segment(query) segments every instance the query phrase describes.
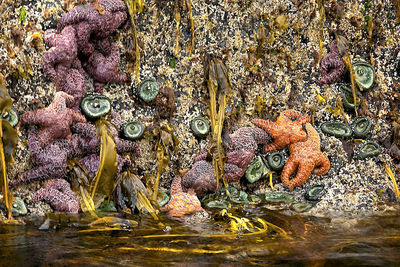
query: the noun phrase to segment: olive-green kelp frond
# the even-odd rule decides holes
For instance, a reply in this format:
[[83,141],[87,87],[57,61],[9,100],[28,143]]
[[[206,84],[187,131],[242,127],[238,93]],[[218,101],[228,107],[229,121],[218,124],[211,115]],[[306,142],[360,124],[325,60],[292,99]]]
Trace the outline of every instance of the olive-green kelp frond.
[[[6,169],[6,165],[14,162],[14,155],[15,149],[18,139],[17,133],[13,127],[4,119],[0,119],[0,153],[1,183],[1,190],[3,194],[3,197],[2,201],[6,207],[8,215],[7,214],[8,219],[12,219],[12,195],[9,190],[8,185],[8,178]],[[11,108],[12,102],[4,83],[4,78],[0,73],[0,113],[9,112]]]
[[191,37],[190,42],[188,47],[189,49],[189,54],[188,56],[189,58],[194,47],[195,38],[194,33],[194,24],[192,8],[191,0],[175,0],[174,19],[175,17],[176,25],[176,39],[175,50],[175,54],[176,56],[179,52],[179,29],[181,18],[181,17],[180,13],[182,9],[184,10],[188,10],[191,30]]
[[156,155],[158,162],[158,168],[153,194],[152,201],[156,204],[158,193],[159,181],[162,171],[167,167],[170,160],[170,154],[172,151],[177,152],[179,143],[179,141],[173,133],[173,128],[169,125],[162,128],[156,128],[153,132],[153,136],[157,138],[156,147]]
[[96,121],[97,132],[97,136],[100,143],[100,158],[99,167],[94,178],[91,183],[90,190],[90,194],[93,201],[95,207],[98,207],[105,197],[110,197],[111,194],[115,186],[115,177],[117,176],[118,168],[116,146],[111,133],[110,132],[109,125],[104,118],[102,118]]
[[135,57],[135,66],[136,78],[138,85],[140,82],[140,49],[137,37],[137,31],[136,29],[134,17],[136,13],[140,13],[142,12],[145,5],[144,1],[142,0],[124,0],[129,12],[131,23],[131,34],[134,41]]
[[323,36],[323,30],[325,19],[325,10],[324,3],[325,5],[325,0],[318,0],[318,8],[320,19],[319,17],[318,28],[319,46],[318,62],[317,64],[319,65],[321,61],[322,57]]
[[[222,131],[225,118],[225,111],[227,99],[227,96],[231,89],[231,83],[229,77],[227,68],[221,59],[211,56],[209,56],[207,60],[205,72],[205,77],[209,91],[210,103],[210,113],[212,136],[210,150],[209,152],[212,157],[212,164],[216,175],[218,189],[220,179],[222,179],[226,188],[227,185],[224,174],[225,154],[222,142]],[[218,112],[217,109],[217,102],[218,104]]]

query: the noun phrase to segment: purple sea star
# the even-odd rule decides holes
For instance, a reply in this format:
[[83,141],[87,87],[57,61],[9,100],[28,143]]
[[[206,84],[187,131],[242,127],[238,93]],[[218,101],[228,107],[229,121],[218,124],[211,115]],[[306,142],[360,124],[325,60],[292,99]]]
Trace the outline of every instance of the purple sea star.
[[90,56],[94,51],[94,44],[89,40],[93,37],[94,41],[106,38],[110,35],[127,20],[127,16],[125,4],[119,0],[99,0],[98,3],[104,10],[104,14],[100,14],[93,4],[80,5],[73,8],[60,19],[58,25],[58,32],[69,25],[74,25],[76,30],[77,43],[80,51],[85,55]]
[[[67,74],[66,78],[65,83],[61,89],[68,94],[73,96],[74,100],[70,102],[67,106],[72,109],[79,111],[80,107],[80,103],[83,96],[86,92],[86,77],[85,72],[82,67],[80,62],[77,58],[73,63]],[[57,72],[58,74],[58,67],[56,67]]]
[[63,29],[60,34],[54,30],[50,30],[46,31],[45,36],[45,42],[50,46],[49,50],[45,52],[42,62],[43,69],[46,75],[54,82],[56,82],[56,87],[58,90],[62,90],[68,72],[74,60],[76,60],[78,51],[76,39],[75,34],[75,27],[69,26]]
[[117,44],[114,44],[112,48],[109,56],[105,56],[101,53],[96,51],[95,50],[89,59],[86,68],[88,73],[93,77],[94,81],[95,90],[100,93],[102,92],[103,88],[103,83],[110,82],[123,82],[127,81],[127,75],[122,73],[117,72],[116,69],[119,64],[119,49]]
[[46,108],[28,112],[22,115],[20,119],[22,125],[29,125],[33,124],[41,126],[37,135],[39,146],[43,147],[51,143],[57,138],[70,139],[72,135],[70,128],[71,124],[75,122],[87,122],[84,116],[78,112],[66,107],[66,100],[73,101],[73,97],[64,92],[60,91],[55,94],[53,102]]
[[32,198],[32,202],[37,202],[43,200],[49,203],[56,211],[63,212],[74,213],[78,213],[80,209],[80,204],[79,199],[75,193],[71,189],[70,184],[66,180],[62,179],[55,179],[49,181],[44,188],[39,189],[38,191],[33,194]]
[[321,72],[321,77],[319,81],[316,82],[320,85],[321,85],[333,83],[337,82],[345,72],[345,65],[341,58],[337,45],[336,40],[333,40],[330,45],[330,54],[326,56],[321,60],[321,64],[320,68]]
[[[100,144],[97,137],[97,130],[95,125],[88,123],[76,123],[71,127],[73,132],[79,136],[79,150],[76,154],[81,155],[100,153]],[[122,123],[120,115],[113,111],[111,111],[111,116],[112,116],[110,128],[114,136],[114,140],[118,154],[129,152],[133,152],[136,156],[140,156],[140,151],[139,147],[135,142],[119,138],[117,130],[113,125],[119,128]]]

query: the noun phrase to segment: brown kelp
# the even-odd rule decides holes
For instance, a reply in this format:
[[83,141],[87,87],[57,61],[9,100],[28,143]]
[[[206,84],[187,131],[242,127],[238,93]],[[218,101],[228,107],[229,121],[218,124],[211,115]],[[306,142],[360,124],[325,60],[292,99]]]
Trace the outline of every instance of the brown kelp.
[[324,3],[325,5],[325,0],[318,0],[317,4],[318,4],[319,17],[318,26],[318,32],[319,44],[318,63],[317,62],[318,66],[321,61],[322,57],[323,36],[323,30],[325,19],[325,10]]
[[136,78],[138,84],[140,81],[140,49],[137,36],[137,31],[134,18],[135,14],[140,13],[142,12],[145,4],[144,1],[140,0],[124,0],[125,3],[128,9],[128,12],[130,16],[131,24],[131,35],[134,41],[135,66]]
[[[1,190],[3,194],[3,202],[7,209],[7,215],[8,219],[12,219],[12,196],[9,190],[8,185],[8,178],[6,169],[6,165],[14,162],[14,154],[16,145],[18,140],[17,133],[9,123],[5,119],[0,119],[0,153],[1,183]],[[11,108],[12,102],[4,83],[4,78],[0,73],[0,107],[1,113],[9,112]]]
[[[210,113],[212,136],[210,144],[211,144],[209,152],[212,156],[212,164],[216,175],[217,187],[218,188],[220,179],[224,180],[224,185],[227,186],[224,174],[225,156],[222,139],[222,130],[225,118],[225,111],[228,93],[230,92],[232,86],[230,81],[227,68],[222,60],[213,56],[209,56],[206,62],[205,79],[206,79],[209,92],[210,102]],[[218,105],[218,112],[217,109],[217,103]]]
[[158,163],[158,167],[157,174],[154,186],[152,201],[156,202],[158,194],[159,181],[162,171],[167,167],[170,160],[170,154],[172,151],[176,152],[178,148],[179,141],[173,133],[173,129],[169,124],[164,127],[160,128],[155,128],[153,132],[153,136],[157,139],[155,147],[156,151],[156,155]]

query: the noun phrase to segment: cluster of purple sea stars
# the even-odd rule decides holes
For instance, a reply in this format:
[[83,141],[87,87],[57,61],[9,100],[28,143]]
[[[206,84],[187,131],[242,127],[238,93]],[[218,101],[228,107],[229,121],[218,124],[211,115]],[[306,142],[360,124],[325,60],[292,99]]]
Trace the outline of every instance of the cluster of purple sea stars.
[[[265,145],[270,141],[270,137],[264,130],[253,127],[243,127],[228,136],[230,137],[230,142],[224,145],[227,159],[224,167],[226,182],[233,182],[239,180],[244,174],[248,166],[251,162],[257,149],[259,144]],[[214,172],[211,163],[206,161],[209,146],[207,146],[205,150],[194,157],[195,163],[190,171],[185,174],[182,179],[182,185],[185,191],[192,188],[198,196],[203,195],[208,192],[216,190],[216,181]]]
[[[75,100],[69,107],[78,109],[80,101],[86,90],[86,82],[85,73],[82,66],[84,66],[89,75],[93,77],[96,91],[101,93],[105,82],[122,82],[127,81],[127,75],[116,72],[119,62],[119,50],[116,44],[111,48],[108,38],[118,28],[124,24],[127,25],[127,16],[125,4],[120,0],[99,0],[98,3],[100,7],[104,9],[104,13],[97,10],[93,4],[88,4],[77,6],[64,15],[60,20],[58,24],[57,30],[48,30],[45,34],[45,42],[49,45],[50,49],[44,54],[42,64],[44,71],[49,78],[56,83],[56,87],[58,91],[64,91],[74,96]],[[82,55],[88,59],[82,62],[78,59],[78,55]]]
[[[98,140],[96,126],[86,121],[85,117],[79,112],[80,103],[83,96],[86,92],[86,72],[93,77],[96,91],[101,92],[105,82],[127,81],[126,75],[116,72],[119,62],[119,52],[116,44],[111,47],[108,38],[115,30],[123,24],[127,25],[127,16],[125,4],[120,0],[98,0],[99,8],[92,4],[81,5],[76,7],[63,16],[59,22],[57,30],[50,30],[45,33],[45,40],[50,48],[44,55],[42,63],[44,71],[49,78],[56,83],[57,92],[52,103],[46,108],[28,112],[21,116],[21,125],[37,125],[39,129],[33,128],[29,134],[28,143],[32,161],[34,167],[21,175],[20,179],[11,181],[12,186],[24,182],[55,178],[65,178],[67,174],[67,161],[70,156],[78,159],[87,170],[90,177],[94,177],[100,164],[100,144]],[[77,213],[79,209],[79,199],[71,190],[68,181],[61,179],[49,181],[46,186],[35,193],[32,198],[33,203],[42,200],[49,202],[56,211]],[[124,167],[132,165],[129,157],[119,154],[132,151],[134,156],[138,156],[140,152],[137,144],[131,141],[120,139],[118,135],[118,128],[122,125],[121,117],[111,110],[111,122],[109,127],[116,146],[118,162],[118,174]],[[81,62],[78,55],[88,59]],[[105,10],[100,12],[98,8]]]

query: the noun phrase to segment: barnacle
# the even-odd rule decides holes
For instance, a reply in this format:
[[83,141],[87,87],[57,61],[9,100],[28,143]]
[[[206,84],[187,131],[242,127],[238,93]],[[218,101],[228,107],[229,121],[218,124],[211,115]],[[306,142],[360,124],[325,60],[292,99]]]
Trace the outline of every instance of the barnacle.
[[80,106],[83,114],[89,119],[92,120],[96,120],[104,116],[110,112],[111,110],[111,103],[109,98],[103,95],[99,94],[89,94],[82,98]]

